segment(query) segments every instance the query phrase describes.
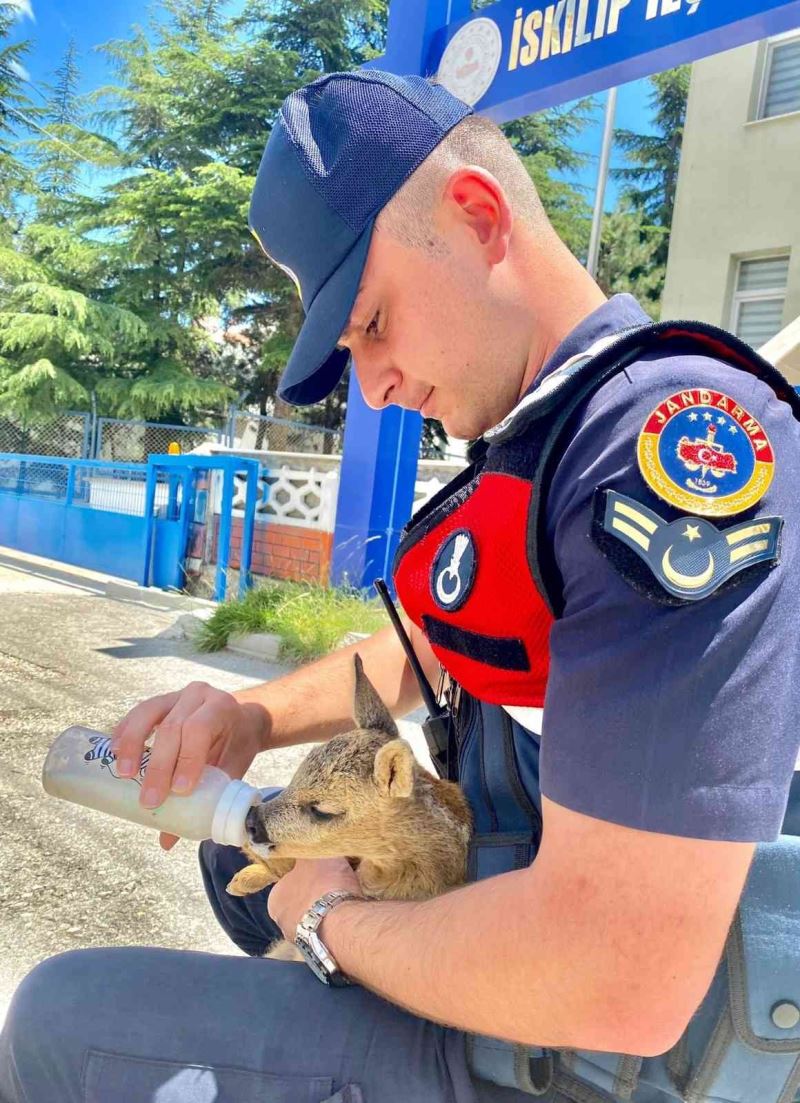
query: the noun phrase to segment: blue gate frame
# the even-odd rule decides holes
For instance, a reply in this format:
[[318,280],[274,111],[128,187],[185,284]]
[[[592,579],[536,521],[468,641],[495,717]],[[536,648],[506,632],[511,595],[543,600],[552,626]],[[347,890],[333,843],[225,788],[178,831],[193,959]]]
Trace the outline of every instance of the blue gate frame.
[[[143,585],[154,585],[163,588],[181,588],[185,580],[185,564],[190,532],[197,502],[197,479],[200,472],[221,471],[223,479],[214,600],[223,601],[226,595],[232,528],[232,515],[235,492],[235,475],[246,475],[246,493],[239,580],[239,597],[243,596],[253,583],[251,565],[256,506],[258,501],[260,465],[258,460],[232,456],[181,456],[159,455],[150,457],[145,502],[145,535]],[[168,489],[167,504],[156,508],[156,490],[162,474],[166,479]]]

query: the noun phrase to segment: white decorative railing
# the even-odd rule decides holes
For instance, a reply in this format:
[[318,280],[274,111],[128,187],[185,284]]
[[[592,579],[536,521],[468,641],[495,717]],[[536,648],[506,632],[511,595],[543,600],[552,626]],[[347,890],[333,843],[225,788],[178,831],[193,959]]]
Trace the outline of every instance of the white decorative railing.
[[[341,456],[283,453],[268,453],[226,448],[213,445],[207,445],[197,451],[218,454],[234,454],[259,459],[264,463],[259,477],[260,493],[255,519],[264,521],[273,520],[279,523],[334,532]],[[463,463],[439,460],[423,460],[419,463],[414,493],[413,511],[418,510],[463,469]],[[237,478],[234,505],[235,514],[241,515],[244,508],[245,480]],[[220,497],[218,488],[215,497],[215,511],[220,511]]]
[[[282,524],[313,528],[329,532],[334,530],[339,477],[338,470],[319,472],[312,468],[308,471],[293,469],[285,466],[277,469],[262,468],[259,477],[260,493],[256,508],[256,521],[276,521]],[[245,479],[237,476],[234,503],[234,515],[243,513],[245,501]]]

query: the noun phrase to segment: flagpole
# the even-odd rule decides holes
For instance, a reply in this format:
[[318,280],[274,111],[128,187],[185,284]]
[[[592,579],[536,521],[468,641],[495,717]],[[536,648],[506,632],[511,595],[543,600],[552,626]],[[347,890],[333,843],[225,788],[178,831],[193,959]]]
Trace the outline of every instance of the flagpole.
[[613,134],[617,97],[617,87],[609,89],[606,106],[604,127],[590,240],[586,267],[590,275],[596,276],[600,245],[604,203],[613,138]]

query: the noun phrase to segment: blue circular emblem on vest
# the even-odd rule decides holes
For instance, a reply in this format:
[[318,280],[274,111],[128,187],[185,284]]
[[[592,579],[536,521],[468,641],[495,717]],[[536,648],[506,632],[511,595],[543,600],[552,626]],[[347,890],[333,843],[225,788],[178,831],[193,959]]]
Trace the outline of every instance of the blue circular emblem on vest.
[[467,599],[473,587],[477,564],[477,556],[474,541],[470,531],[460,530],[447,537],[434,558],[430,582],[432,595],[437,605],[444,610],[452,612],[461,607]]
[[719,392],[695,388],[669,396],[649,416],[639,436],[637,450],[640,469],[646,480],[659,497],[682,510],[712,516],[731,515],[750,507],[763,497],[774,474],[774,457],[769,440],[761,424],[729,396]]

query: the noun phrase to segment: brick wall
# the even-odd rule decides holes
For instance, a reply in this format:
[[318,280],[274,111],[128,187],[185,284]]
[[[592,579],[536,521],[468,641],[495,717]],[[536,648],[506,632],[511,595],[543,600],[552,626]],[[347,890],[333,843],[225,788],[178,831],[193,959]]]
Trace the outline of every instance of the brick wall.
[[[313,581],[325,584],[329,581],[330,562],[333,534],[319,530],[269,521],[264,523],[256,522],[253,543],[252,570],[254,574],[263,575],[279,579]],[[239,517],[233,517],[232,527],[230,567],[238,569],[240,565],[243,519]],[[219,517],[215,517],[212,550],[212,562],[216,562]]]

